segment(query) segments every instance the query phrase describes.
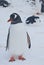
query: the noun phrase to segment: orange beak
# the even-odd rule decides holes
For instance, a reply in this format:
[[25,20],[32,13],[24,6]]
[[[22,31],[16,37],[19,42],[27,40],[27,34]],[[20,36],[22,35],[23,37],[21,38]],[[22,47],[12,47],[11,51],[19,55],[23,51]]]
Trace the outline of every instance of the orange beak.
[[13,19],[9,19],[8,22],[11,22],[12,20]]

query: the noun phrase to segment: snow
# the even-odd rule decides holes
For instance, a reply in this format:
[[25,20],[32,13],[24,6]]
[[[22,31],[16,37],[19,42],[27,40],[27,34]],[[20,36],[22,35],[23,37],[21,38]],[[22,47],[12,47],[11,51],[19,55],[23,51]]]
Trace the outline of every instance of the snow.
[[[30,3],[27,3],[26,0],[18,0],[20,1],[16,0],[7,0],[12,3],[11,4],[9,7],[5,8],[4,8],[0,6],[0,65],[44,65],[44,13],[40,15],[39,14],[40,19],[36,20],[36,23],[32,24],[25,25],[28,32],[30,36],[31,40],[31,48],[27,50],[26,51],[24,54],[24,55],[26,58],[26,60],[24,61],[17,60],[14,62],[9,62],[9,56],[5,48],[6,47],[6,43],[8,31],[10,25],[11,24],[6,21],[9,19],[10,14],[15,12],[19,14],[20,15],[23,22],[25,23],[26,18],[30,16],[31,15],[35,14],[36,15],[35,13],[39,11],[40,13],[40,6],[36,8],[36,5],[34,6],[35,5],[31,6]],[[37,1],[38,0],[36,0],[36,1]],[[38,8],[38,9],[37,10],[37,8]]]

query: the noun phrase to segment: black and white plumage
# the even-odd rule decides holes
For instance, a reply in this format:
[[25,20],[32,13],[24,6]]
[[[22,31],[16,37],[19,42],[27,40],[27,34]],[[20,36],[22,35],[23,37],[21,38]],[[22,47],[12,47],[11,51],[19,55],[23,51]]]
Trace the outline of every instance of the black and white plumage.
[[28,17],[26,20],[26,24],[32,23],[30,24],[32,24],[36,22],[35,19],[39,19],[39,17],[37,16],[31,15],[33,16]]
[[0,0],[0,6],[7,7],[11,4],[7,2],[9,1],[4,0]]
[[28,47],[30,48],[31,46],[30,38],[27,32],[26,31],[24,22],[23,24],[21,18],[17,13],[14,13],[10,15],[10,19],[7,21],[11,21],[11,23],[8,33],[7,42],[6,51],[8,48],[8,52],[9,51],[11,55],[23,55],[23,54]]

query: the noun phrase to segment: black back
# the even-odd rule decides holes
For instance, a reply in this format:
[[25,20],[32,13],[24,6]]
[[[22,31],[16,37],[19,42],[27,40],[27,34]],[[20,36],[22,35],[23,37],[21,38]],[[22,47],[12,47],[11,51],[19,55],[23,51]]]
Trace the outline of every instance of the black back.
[[30,24],[29,23],[33,24],[35,21],[36,23],[35,19],[39,19],[39,17],[37,16],[33,16],[35,15],[28,17],[26,20],[26,24]]
[[9,1],[4,0],[0,0],[0,6],[7,7],[11,4],[7,2]]

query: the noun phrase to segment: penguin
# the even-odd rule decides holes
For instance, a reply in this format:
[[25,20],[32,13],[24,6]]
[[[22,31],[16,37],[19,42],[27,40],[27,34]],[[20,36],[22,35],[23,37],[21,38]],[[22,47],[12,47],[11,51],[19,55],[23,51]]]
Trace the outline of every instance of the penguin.
[[26,24],[32,23],[30,24],[32,24],[36,22],[35,19],[39,19],[39,17],[34,15],[31,16],[26,19]]
[[17,57],[17,59],[21,60],[25,60],[24,55],[23,57],[23,53],[27,50],[25,49],[31,48],[31,44],[30,37],[27,31],[26,30],[25,25],[22,21],[20,16],[18,16],[20,15],[16,13],[12,13],[10,16],[10,19],[7,21],[10,22],[10,26],[8,32],[7,41],[6,50],[8,50],[11,55],[9,59],[9,62],[12,62],[16,60],[16,55]]
[[0,0],[0,6],[7,7],[11,4],[7,1],[5,0],[4,0]]

